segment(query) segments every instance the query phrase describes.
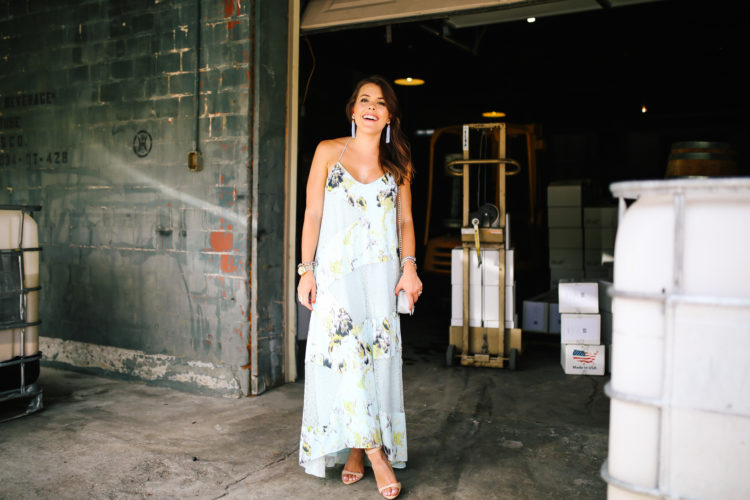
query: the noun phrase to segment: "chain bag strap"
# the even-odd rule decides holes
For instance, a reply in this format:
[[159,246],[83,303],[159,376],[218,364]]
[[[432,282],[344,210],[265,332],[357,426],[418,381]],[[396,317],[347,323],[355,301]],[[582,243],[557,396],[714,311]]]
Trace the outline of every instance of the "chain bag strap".
[[[401,201],[400,186],[397,186],[397,223],[398,245],[400,267],[403,257],[403,247],[401,225],[402,221],[401,210]],[[413,315],[414,309],[413,304],[410,309],[409,299],[405,290],[402,289],[399,293],[397,299],[397,312],[400,314],[406,314]],[[402,275],[402,268],[401,273]]]

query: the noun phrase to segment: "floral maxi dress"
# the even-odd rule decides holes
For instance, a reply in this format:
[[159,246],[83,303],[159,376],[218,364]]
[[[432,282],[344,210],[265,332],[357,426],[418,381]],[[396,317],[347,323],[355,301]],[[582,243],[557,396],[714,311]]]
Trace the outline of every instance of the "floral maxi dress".
[[341,155],[326,179],[324,205],[316,256],[315,276],[317,292],[310,321],[305,360],[305,391],[300,446],[300,463],[309,474],[325,478],[325,467],[345,462],[350,448],[369,448],[382,446],[394,468],[404,467],[407,457],[405,418],[403,404],[401,342],[400,326],[394,292],[399,276],[396,203],[397,185],[389,173],[368,184],[357,182],[340,163]]

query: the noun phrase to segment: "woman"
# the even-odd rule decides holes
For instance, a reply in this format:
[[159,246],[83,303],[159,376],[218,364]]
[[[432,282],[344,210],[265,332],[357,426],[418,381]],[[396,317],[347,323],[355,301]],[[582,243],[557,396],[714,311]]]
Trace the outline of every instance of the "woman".
[[[387,499],[396,498],[402,489],[392,468],[404,468],[407,457],[401,369],[401,337],[395,297],[404,289],[412,308],[423,288],[416,271],[414,226],[412,219],[410,185],[413,173],[409,146],[403,133],[397,99],[391,86],[381,77],[373,76],[358,83],[346,106],[347,117],[352,120],[352,137],[322,141],[316,149],[308,179],[299,271],[298,299],[312,311],[305,360],[305,396],[300,448],[300,464],[311,474],[325,478],[325,467],[345,462],[341,480],[349,485],[363,479],[365,454],[372,466],[379,491]],[[398,255],[397,210],[400,197],[403,255]]]

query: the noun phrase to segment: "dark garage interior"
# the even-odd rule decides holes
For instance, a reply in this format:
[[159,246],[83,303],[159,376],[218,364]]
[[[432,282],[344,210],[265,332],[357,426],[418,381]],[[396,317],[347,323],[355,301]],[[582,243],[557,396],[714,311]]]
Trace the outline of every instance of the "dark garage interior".
[[[740,6],[730,1],[708,7],[698,2],[659,1],[538,18],[533,24],[523,20],[456,28],[448,17],[372,26],[356,26],[303,33],[300,45],[300,133],[298,201],[298,220],[303,220],[305,177],[317,143],[324,138],[344,136],[350,131],[343,107],[355,83],[370,74],[382,74],[390,80],[410,76],[426,80],[424,86],[395,86],[412,146],[416,176],[413,189],[416,224],[418,258],[423,261],[431,131],[456,124],[498,121],[481,115],[492,110],[505,112],[504,122],[533,125],[540,139],[533,209],[529,202],[528,168],[507,181],[507,204],[513,226],[518,302],[550,289],[546,199],[549,182],[587,179],[593,204],[615,205],[608,187],[614,181],[664,179],[672,145],[686,141],[712,141],[729,144],[735,154],[740,176],[748,174],[746,114],[750,108],[741,61],[749,54],[742,37]],[[440,226],[451,205],[450,180],[438,172],[445,154],[460,152],[460,138],[456,135],[441,139],[436,150],[438,168],[433,187],[440,202],[432,207],[430,237],[457,230]],[[416,327],[413,335],[445,331],[450,307],[450,278],[445,274],[429,274],[431,309],[439,312],[430,328]],[[509,155],[523,163],[526,159],[523,141],[509,142]],[[435,349],[447,342],[442,334],[431,333]]]

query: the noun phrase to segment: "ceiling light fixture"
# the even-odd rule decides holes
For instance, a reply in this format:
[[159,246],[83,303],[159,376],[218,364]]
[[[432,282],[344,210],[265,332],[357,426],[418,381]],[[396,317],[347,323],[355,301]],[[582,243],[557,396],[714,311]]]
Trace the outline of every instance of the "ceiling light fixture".
[[426,82],[423,79],[410,77],[403,78],[399,78],[394,80],[395,84],[403,86],[417,86],[422,85]]
[[434,129],[419,129],[415,131],[415,135],[420,136],[430,136],[434,134]]
[[482,113],[482,116],[486,118],[501,118],[506,117],[506,113],[497,111],[488,111]]
[[534,17],[530,17],[526,19],[527,23],[534,23],[536,20],[536,18]]

